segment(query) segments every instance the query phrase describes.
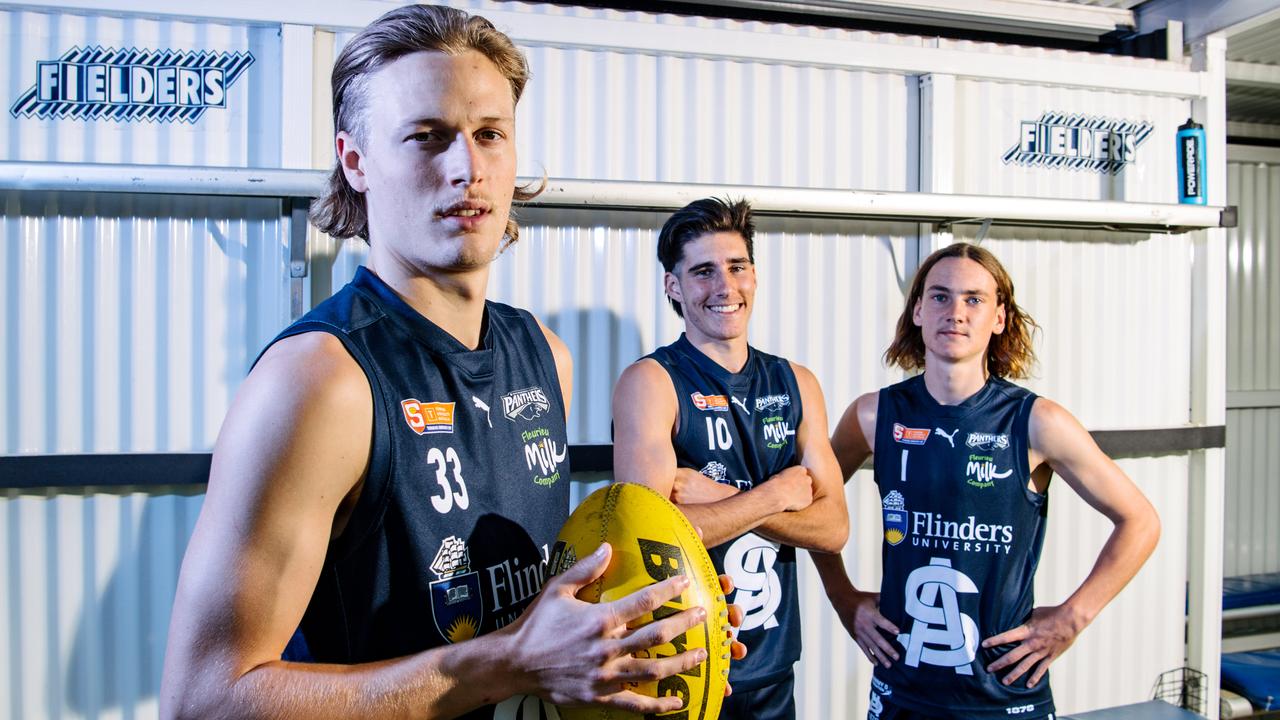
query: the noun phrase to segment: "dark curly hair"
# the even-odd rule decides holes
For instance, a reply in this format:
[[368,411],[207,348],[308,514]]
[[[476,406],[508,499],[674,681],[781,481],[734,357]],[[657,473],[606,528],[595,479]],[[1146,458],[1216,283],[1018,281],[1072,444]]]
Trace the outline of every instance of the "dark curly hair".
[[[750,204],[744,199],[735,200],[715,198],[706,198],[695,201],[676,211],[664,224],[659,235],[657,252],[658,258],[666,272],[674,272],[675,265],[682,259],[684,245],[706,234],[720,232],[735,232],[744,238],[749,260],[754,263],[754,225]],[[668,296],[668,300],[679,317],[684,317],[681,304]]]

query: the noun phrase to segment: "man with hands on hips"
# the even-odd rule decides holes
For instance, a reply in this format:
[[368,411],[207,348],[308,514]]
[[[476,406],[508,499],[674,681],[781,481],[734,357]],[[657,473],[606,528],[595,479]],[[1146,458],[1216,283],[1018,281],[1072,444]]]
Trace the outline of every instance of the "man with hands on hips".
[[[871,720],[930,718],[1052,718],[1055,710],[1046,674],[1050,665],[1138,571],[1158,542],[1159,521],[1151,504],[1070,413],[1057,404],[1004,380],[1026,376],[1034,360],[1030,338],[1036,324],[1015,304],[1012,280],[990,251],[959,242],[931,254],[916,273],[886,361],[922,374],[854,400],[834,430],[832,445],[846,480],[872,455],[884,522],[883,573],[880,593],[858,591],[850,582],[840,556],[812,554],[828,595],[848,631],[874,666],[869,716]],[[1033,579],[1044,539],[1049,481],[1054,473],[1115,526],[1088,576],[1073,594],[1058,606],[1033,607]]]

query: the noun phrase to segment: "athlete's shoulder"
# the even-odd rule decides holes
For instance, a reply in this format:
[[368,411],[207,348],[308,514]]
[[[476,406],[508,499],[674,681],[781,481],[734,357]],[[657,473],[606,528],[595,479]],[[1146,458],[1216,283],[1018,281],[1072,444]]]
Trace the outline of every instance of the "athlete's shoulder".
[[651,392],[667,389],[674,394],[674,385],[667,367],[650,355],[639,359],[623,370],[616,384],[617,388],[636,388]]
[[353,282],[346,285],[295,321],[280,334],[283,337],[309,331],[317,326],[329,328],[334,331],[350,334],[375,323],[385,317],[385,313],[375,300],[361,289]]
[[369,377],[340,338],[330,332],[304,332],[280,339],[265,350],[242,387],[242,393],[256,395],[263,405],[274,404],[290,417],[317,414],[344,421],[354,418],[367,418],[372,404],[372,392]]
[[783,357],[766,352],[754,346],[749,346],[752,355],[762,366],[769,367],[784,367],[788,369],[803,368],[800,364]]
[[1018,399],[1038,397],[1033,391],[1020,385],[1014,383],[1002,377],[992,377],[990,381],[995,391],[1007,397]]
[[878,396],[887,396],[908,395],[920,392],[923,387],[923,374],[917,374],[906,378],[903,380],[884,387],[875,393]]
[[677,392],[674,381],[666,368],[653,359],[646,357],[638,360],[624,370],[615,384],[612,397],[613,416],[616,430],[620,421],[626,418],[641,419],[650,425],[660,417],[676,418],[678,414]]
[[529,311],[497,301],[491,300],[485,300],[486,308],[490,315],[498,317],[504,320],[518,320],[533,319],[534,317]]
[[651,352],[636,362],[638,363],[648,360],[663,367],[670,367],[678,363],[680,359],[684,354],[680,347],[680,342],[677,341],[670,344],[657,347]]

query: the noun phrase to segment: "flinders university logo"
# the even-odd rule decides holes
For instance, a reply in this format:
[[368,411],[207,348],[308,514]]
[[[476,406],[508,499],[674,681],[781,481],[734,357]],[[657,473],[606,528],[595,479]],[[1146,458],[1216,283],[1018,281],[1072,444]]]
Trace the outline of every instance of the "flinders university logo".
[[885,496],[882,501],[884,533],[885,541],[895,546],[901,543],[906,536],[907,526],[907,515],[903,496],[895,489]]
[[1133,161],[1138,146],[1146,140],[1153,128],[1150,123],[1050,112],[1045,112],[1038,120],[1021,122],[1019,140],[1003,156],[1004,163],[1031,166],[1060,167],[1114,174]]
[[451,644],[472,638],[478,633],[484,616],[484,608],[478,572],[470,571],[468,550],[464,541],[455,536],[450,536],[444,539],[430,568],[440,579],[430,583],[430,596],[433,619],[440,634]]
[[55,60],[37,62],[37,83],[20,96],[10,109],[12,116],[57,119],[172,122],[194,123],[210,108],[226,108],[228,90],[255,60],[249,52],[227,52],[101,48],[96,46],[86,48],[74,47]]

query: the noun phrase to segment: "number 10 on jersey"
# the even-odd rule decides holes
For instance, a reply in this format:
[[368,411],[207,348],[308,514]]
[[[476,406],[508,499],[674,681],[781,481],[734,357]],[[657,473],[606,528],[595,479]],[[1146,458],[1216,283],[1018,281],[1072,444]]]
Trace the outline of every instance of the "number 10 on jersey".
[[724,417],[706,417],[706,425],[708,440],[708,449],[713,451],[718,450],[727,450],[732,448],[732,438],[727,421]]

